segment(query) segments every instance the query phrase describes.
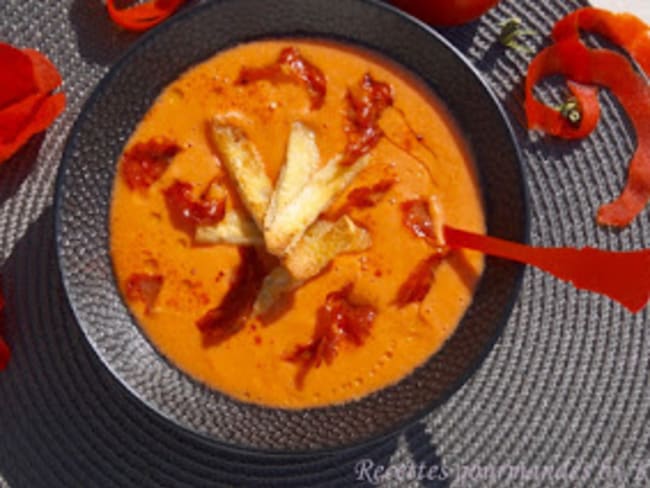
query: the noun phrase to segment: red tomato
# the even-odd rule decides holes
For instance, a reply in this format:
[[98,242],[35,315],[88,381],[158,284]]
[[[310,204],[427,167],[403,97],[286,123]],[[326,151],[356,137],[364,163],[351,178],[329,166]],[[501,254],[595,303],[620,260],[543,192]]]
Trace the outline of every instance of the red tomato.
[[392,0],[393,4],[426,22],[434,25],[445,26],[449,26],[462,24],[478,18],[488,10],[497,4],[500,0]]

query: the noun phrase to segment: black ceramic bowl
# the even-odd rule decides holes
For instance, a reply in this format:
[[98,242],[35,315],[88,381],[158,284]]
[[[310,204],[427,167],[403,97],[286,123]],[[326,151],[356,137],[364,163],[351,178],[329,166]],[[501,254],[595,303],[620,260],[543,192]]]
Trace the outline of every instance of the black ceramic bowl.
[[117,160],[127,139],[161,90],[189,67],[237,43],[263,38],[292,37],[326,38],[362,46],[398,63],[420,79],[445,103],[463,132],[479,168],[489,234],[519,241],[527,241],[527,210],[522,170],[509,125],[490,91],[459,53],[431,29],[379,2],[358,0],[215,0],[178,16],[142,39],[108,74],[87,103],[70,136],[59,173],[56,200],[56,235],[60,268],[68,298],[81,328],[103,362],[132,394],[177,425],[231,446],[280,452],[301,452],[347,446],[394,432],[439,405],[469,377],[493,345],[509,315],[520,284],[521,267],[490,258],[472,304],[455,334],[433,358],[399,383],[355,402],[337,406],[297,411],[268,408],[242,403],[196,382],[160,356],[131,317],[119,295],[109,255],[109,207]]

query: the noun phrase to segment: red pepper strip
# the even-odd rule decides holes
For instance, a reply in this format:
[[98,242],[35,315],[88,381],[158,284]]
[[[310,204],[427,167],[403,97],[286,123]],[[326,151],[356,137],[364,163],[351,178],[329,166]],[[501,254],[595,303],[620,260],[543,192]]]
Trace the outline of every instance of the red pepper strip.
[[4,162],[12,156],[34,135],[46,130],[63,111],[66,104],[65,94],[59,93],[47,97],[41,104],[32,118],[20,131],[11,142],[4,143],[0,141],[0,163]]
[[344,215],[356,209],[364,209],[371,208],[378,204],[390,189],[395,185],[396,181],[394,178],[386,178],[371,186],[359,187],[352,190],[348,195],[345,203],[337,209],[326,213],[324,217],[330,220],[337,220]]
[[565,281],[571,282],[576,288],[588,290],[605,295],[620,303],[633,312],[639,312],[644,308],[650,297],[650,249],[641,251],[621,252],[606,251],[588,247],[580,249],[563,247],[553,248],[544,248],[529,246],[496,238],[460,230],[445,225],[444,231],[447,244],[450,248],[472,249],[486,254],[535,266]]
[[266,80],[272,83],[298,83],[306,87],[311,104],[311,110],[319,110],[324,103],[327,92],[327,81],[323,72],[316,66],[304,58],[296,47],[287,47],[282,50],[277,60],[270,65],[259,67],[242,67],[236,84],[244,85],[262,80]]
[[176,180],[172,185],[163,191],[167,205],[176,215],[180,219],[187,223],[202,225],[213,225],[218,223],[224,218],[225,212],[225,199],[195,199],[192,194],[193,185],[189,183]]
[[37,92],[38,90],[36,82],[34,78],[32,62],[29,57],[23,51],[5,43],[0,43],[0,109],[17,102],[28,96]]
[[581,116],[579,124],[573,124],[559,109],[547,106],[536,99],[533,94],[533,88],[541,79],[556,73],[557,63],[553,51],[545,50],[537,55],[530,64],[526,79],[526,93],[525,108],[527,116],[529,129],[539,129],[550,135],[570,140],[583,138],[590,134],[598,124],[601,114],[597,88],[583,85],[570,81],[567,84],[570,91],[577,101]]
[[341,343],[345,340],[361,347],[370,334],[376,315],[375,307],[365,304],[357,304],[350,299],[354,284],[349,283],[341,289],[328,294],[324,304],[318,310],[315,330],[312,341],[307,344],[299,345],[288,355],[284,359],[299,365],[295,382],[299,389],[303,388],[305,376],[312,367],[319,368],[323,361],[328,365],[332,363],[337,355]]
[[[561,41],[571,39],[578,40],[582,30],[599,34],[623,48],[636,60],[646,73],[650,74],[650,28],[645,22],[631,14],[619,14],[596,8],[586,7],[573,12],[556,23],[552,35],[555,41]],[[550,134],[569,139],[576,139],[588,135],[598,122],[600,110],[595,91],[591,92],[586,87],[584,93],[578,93],[570,86],[569,88],[577,99],[582,111],[583,119],[578,127],[573,127],[559,112],[536,101],[532,95],[532,88],[539,80],[553,70],[553,60],[539,55],[531,64],[526,89],[526,101],[529,127],[541,129]]]
[[575,39],[567,39],[545,49],[538,55],[553,65],[546,70],[547,74],[556,73],[581,83],[593,83],[610,89],[617,98],[627,113],[637,133],[638,147],[630,165],[627,185],[617,200],[600,208],[597,219],[600,224],[622,227],[628,225],[644,208],[650,196],[650,87],[634,69],[625,56],[610,50],[590,50],[581,42]]
[[[10,359],[11,355],[10,349],[6,343],[0,335],[0,372],[6,369]],[[1,333],[4,323],[4,307],[5,303],[3,298],[0,293],[0,331]]]
[[435,272],[444,259],[444,255],[438,252],[421,261],[411,273],[399,289],[395,301],[398,308],[402,308],[412,303],[422,302],[430,291],[435,279]]
[[145,142],[139,142],[135,144],[128,150],[123,155],[121,166],[121,173],[130,189],[135,190],[144,190],[148,188],[159,179],[166,170],[174,157],[181,151],[181,147],[171,140],[165,137],[153,138]]
[[[10,158],[31,136],[48,128],[65,108],[65,98],[64,94],[48,95],[61,84],[62,80],[55,66],[42,54],[35,50],[27,49],[20,51],[6,44],[0,44],[0,100],[6,102],[0,111],[0,163]],[[24,78],[17,78],[5,72],[14,72]],[[29,72],[25,68],[25,62],[29,64]],[[2,87],[7,88],[7,93],[1,91]]]
[[187,0],[154,0],[141,4],[136,5],[123,9],[117,9],[115,6],[115,0],[107,0],[106,3],[109,15],[113,21],[126,30],[137,32],[141,32],[149,29],[162,22],[176,12]]
[[218,306],[210,310],[195,323],[203,335],[205,341],[209,343],[222,341],[233,335],[243,328],[251,317],[255,299],[266,274],[265,266],[257,251],[251,247],[239,247],[240,262],[231,286]]
[[386,83],[374,79],[370,74],[366,73],[356,86],[350,88],[347,95],[348,111],[347,143],[341,165],[351,165],[364,155],[370,152],[379,142],[384,134],[379,125],[379,120],[385,109],[393,105],[394,101],[392,87]]
[[557,41],[573,38],[578,38],[581,30],[595,33],[601,35],[612,42],[620,46],[632,56],[646,73],[650,74],[650,27],[642,20],[632,14],[624,13],[614,13],[606,10],[590,7],[586,7],[576,10],[556,23],[552,33],[553,38]]

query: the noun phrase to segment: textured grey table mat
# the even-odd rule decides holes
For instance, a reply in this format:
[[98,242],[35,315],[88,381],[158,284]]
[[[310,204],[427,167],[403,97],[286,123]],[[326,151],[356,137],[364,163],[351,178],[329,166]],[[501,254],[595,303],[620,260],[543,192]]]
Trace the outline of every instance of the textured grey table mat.
[[[36,137],[15,159],[0,168],[0,268],[10,309],[6,334],[15,354],[10,369],[0,376],[0,487],[277,485],[282,486],[350,486],[357,482],[358,461],[366,459],[378,466],[443,465],[454,481],[383,481],[385,486],[650,486],[649,417],[650,409],[648,311],[634,316],[603,298],[578,291],[535,270],[527,270],[520,298],[502,337],[479,371],[442,407],[397,438],[358,454],[357,459],[237,459],[176,431],[142,407],[114,384],[85,344],[65,304],[54,258],[52,231],[52,201],[54,180],[67,132],[99,79],[138,36],[119,32],[111,25],[99,0],[1,0],[0,5],[0,40],[41,49],[61,68],[69,101],[65,115],[43,136]],[[505,1],[479,22],[443,32],[485,76],[512,117],[523,152],[532,202],[532,242],[543,245],[589,245],[613,249],[650,247],[650,209],[629,228],[619,233],[597,228],[593,218],[597,207],[620,191],[636,139],[623,112],[608,94],[602,95],[605,118],[591,138],[575,143],[564,143],[528,134],[519,124],[523,117],[521,80],[530,54],[506,51],[494,44],[501,22],[515,14],[540,34],[527,40],[533,49],[544,44],[553,21],[584,2],[576,1]]]

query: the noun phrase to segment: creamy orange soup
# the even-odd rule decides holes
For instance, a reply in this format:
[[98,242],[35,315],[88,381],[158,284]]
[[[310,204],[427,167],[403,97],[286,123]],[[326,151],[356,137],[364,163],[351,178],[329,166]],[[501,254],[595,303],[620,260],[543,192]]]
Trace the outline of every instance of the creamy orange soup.
[[[404,225],[401,205],[408,200],[437,195],[446,222],[471,231],[484,232],[484,218],[475,170],[464,143],[440,102],[396,66],[365,52],[332,43],[282,40],[248,43],[223,52],[189,70],[162,92],[126,145],[125,152],[139,143],[163,138],[180,146],[159,179],[146,189],[131,189],[120,173],[115,181],[110,224],[111,250],[116,278],[125,295],[128,281],[135,273],[162,277],[155,301],[148,306],[136,299],[126,300],[139,323],[158,350],[189,375],[237,399],[271,406],[299,408],[336,404],[356,399],[398,381],[436,352],[453,332],[472,299],[473,291],[484,265],[482,255],[470,252],[452,252],[436,268],[433,283],[423,299],[399,308],[395,298],[418,264],[431,255],[431,244],[415,235]],[[195,323],[220,303],[235,278],[240,256],[236,245],[198,245],[187,227],[173,221],[162,191],[178,180],[192,184],[195,197],[214,182],[227,180],[227,173],[207,135],[206,122],[221,115],[242,129],[260,154],[270,181],[275,181],[284,160],[291,124],[299,120],[314,131],[323,164],[346,147],[346,93],[367,73],[391,87],[395,104],[382,113],[379,123],[385,134],[370,152],[370,161],[327,211],[343,206],[351,191],[391,178],[393,185],[373,206],[351,209],[348,214],[369,232],[373,243],[366,251],[339,255],[319,274],[297,288],[283,313],[266,322],[252,317],[241,330],[220,341],[208,342]],[[361,345],[348,340],[340,343],[334,361],[309,368],[298,382],[302,365],[287,359],[297,347],[313,340],[317,314],[328,294],[339,289],[352,282],[354,298],[376,311],[370,332]],[[272,65],[286,46],[293,46],[326,76],[327,90],[322,108],[314,109],[305,87],[298,83],[274,83],[264,80],[246,84],[235,83],[242,68]],[[228,192],[227,206],[240,205],[230,184],[225,184]]]

